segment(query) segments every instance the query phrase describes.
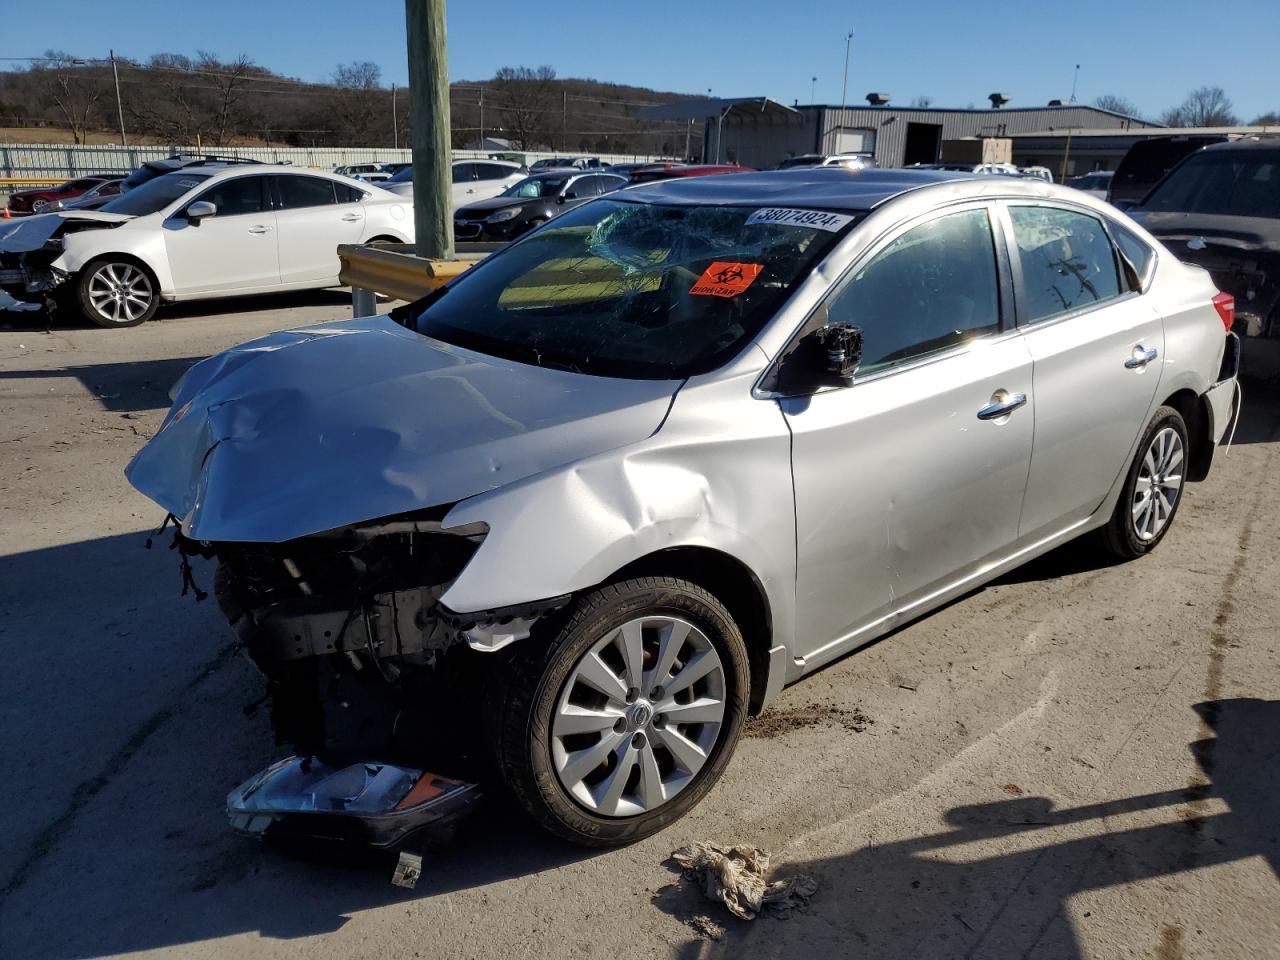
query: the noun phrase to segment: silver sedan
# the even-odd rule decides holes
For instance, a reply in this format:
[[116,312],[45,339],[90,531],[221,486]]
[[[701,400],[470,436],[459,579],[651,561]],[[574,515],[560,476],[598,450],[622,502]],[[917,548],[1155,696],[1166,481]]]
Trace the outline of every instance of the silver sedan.
[[197,364],[177,387],[166,424],[128,468],[129,479],[179,520],[181,553],[217,557],[220,601],[271,684],[277,732],[306,755],[389,757],[466,778],[488,769],[545,828],[585,845],[628,843],[664,827],[697,803],[724,771],[747,718],[786,684],[1064,542],[1090,533],[1097,549],[1125,559],[1148,553],[1169,533],[1188,482],[1205,478],[1233,407],[1237,344],[1230,332],[1232,301],[1121,213],[1076,191],[1031,180],[913,171],[810,169],[673,181],[625,190],[574,209],[491,257],[438,293],[396,314],[279,333]]

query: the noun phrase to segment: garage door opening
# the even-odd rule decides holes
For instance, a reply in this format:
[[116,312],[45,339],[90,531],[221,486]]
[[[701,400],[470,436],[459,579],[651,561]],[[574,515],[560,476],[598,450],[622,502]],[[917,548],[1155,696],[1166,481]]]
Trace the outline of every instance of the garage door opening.
[[938,124],[908,122],[903,161],[904,166],[919,163],[936,163],[940,154],[941,135],[942,127]]

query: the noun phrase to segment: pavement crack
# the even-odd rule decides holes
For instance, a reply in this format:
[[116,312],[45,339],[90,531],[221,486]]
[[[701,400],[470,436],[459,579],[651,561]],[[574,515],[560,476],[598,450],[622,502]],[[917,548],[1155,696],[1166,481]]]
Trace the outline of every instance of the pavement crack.
[[33,837],[24,855],[20,858],[0,893],[0,899],[8,898],[26,883],[44,858],[52,852],[86,806],[121,773],[152,736],[178,714],[183,697],[236,657],[240,647],[238,640],[227,644],[192,677],[182,689],[174,703],[155,712],[145,719],[94,775],[84,780],[75,787],[65,809]]

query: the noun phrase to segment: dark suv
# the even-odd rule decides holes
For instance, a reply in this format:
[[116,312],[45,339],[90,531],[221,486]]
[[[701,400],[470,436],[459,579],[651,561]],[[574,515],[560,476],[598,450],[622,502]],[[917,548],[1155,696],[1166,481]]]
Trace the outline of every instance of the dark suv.
[[1228,141],[1227,135],[1179,135],[1154,137],[1136,142],[1123,157],[1109,183],[1107,201],[1124,209],[1125,205],[1139,202],[1166,174],[1188,155],[1208,146]]
[[124,179],[120,192],[124,193],[162,175],[197,166],[222,166],[236,164],[255,164],[261,161],[244,158],[213,155],[198,156],[190,155],[173,155],[165,159],[145,161]]
[[[1128,209],[1129,214],[1163,242],[1180,259],[1207,268],[1220,290],[1234,295],[1236,308],[1234,328],[1243,338],[1269,338],[1268,354],[1280,347],[1280,225],[1280,137],[1250,137],[1209,146],[1189,155],[1136,205]],[[1245,341],[1244,357],[1259,349]]]

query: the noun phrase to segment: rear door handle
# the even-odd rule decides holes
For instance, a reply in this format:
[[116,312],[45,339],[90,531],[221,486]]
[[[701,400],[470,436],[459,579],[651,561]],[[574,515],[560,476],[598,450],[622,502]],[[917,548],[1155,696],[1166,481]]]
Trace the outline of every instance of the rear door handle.
[[1154,347],[1148,348],[1141,344],[1137,344],[1134,348],[1130,357],[1124,361],[1124,366],[1129,369],[1139,369],[1143,368],[1152,361],[1156,359],[1158,355],[1158,349]]
[[341,220],[348,222],[354,222],[363,219],[362,215],[355,213],[349,213],[342,216]]
[[264,234],[270,232],[273,228],[269,226],[258,224],[260,225],[255,225],[249,228],[248,232],[255,234]]
[[977,413],[978,419],[986,421],[998,419],[1018,409],[1027,403],[1027,396],[1022,393],[1010,393],[1001,389],[993,395],[990,403],[980,409]]

